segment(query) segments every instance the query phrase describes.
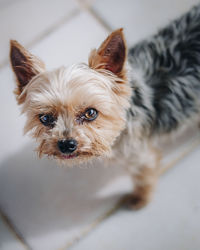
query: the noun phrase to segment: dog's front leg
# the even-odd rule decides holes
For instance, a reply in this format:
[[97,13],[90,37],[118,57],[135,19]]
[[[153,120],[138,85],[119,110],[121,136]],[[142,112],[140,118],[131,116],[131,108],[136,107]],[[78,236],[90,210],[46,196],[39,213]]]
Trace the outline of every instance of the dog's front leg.
[[159,174],[159,169],[160,155],[157,150],[150,148],[147,150],[143,151],[143,153],[139,152],[141,153],[134,159],[133,163],[128,166],[128,169],[131,174],[132,179],[134,184],[133,193],[128,196],[128,206],[133,209],[139,209],[143,207],[148,204],[152,197],[153,192],[156,185]]

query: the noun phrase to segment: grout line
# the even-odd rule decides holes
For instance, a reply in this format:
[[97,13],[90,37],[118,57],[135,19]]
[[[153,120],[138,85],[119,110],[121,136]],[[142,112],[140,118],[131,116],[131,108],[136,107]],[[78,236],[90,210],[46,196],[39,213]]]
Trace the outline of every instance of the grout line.
[[52,33],[59,28],[64,24],[70,20],[71,19],[77,16],[80,12],[80,10],[78,9],[74,9],[76,10],[72,10],[71,13],[68,14],[62,18],[57,22],[50,27],[48,28],[34,39],[29,43],[27,45],[28,47],[32,47],[34,45],[38,42],[42,40],[50,34]]
[[94,1],[95,0],[90,0],[90,2],[89,3],[81,0],[76,0],[80,7],[80,9],[82,9],[86,11],[99,23],[109,32],[111,32],[113,29],[106,21],[101,18],[101,17],[97,12],[92,6],[92,4]]
[[189,147],[190,148],[188,148],[184,150],[183,151],[180,155],[169,163],[165,165],[162,166],[164,167],[161,167],[160,175],[162,176],[164,174],[170,169],[176,165],[176,164],[182,160],[188,155],[192,152],[199,146],[200,146],[200,137],[198,137],[200,136],[196,137]]
[[0,8],[1,10],[11,6],[12,5],[17,3],[21,1],[25,1],[23,0],[16,0],[18,1],[14,0],[6,0],[8,1],[0,2]]
[[[76,10],[73,10],[68,14],[62,18],[50,27],[45,30],[38,35],[30,42],[29,42],[26,44],[24,46],[29,49],[29,48],[33,46],[48,36],[49,34],[53,33],[56,29],[60,28],[60,27],[71,19],[77,16],[80,12],[80,10],[78,9],[74,9]],[[0,69],[1,69],[6,66],[9,62],[9,60],[8,58],[4,60],[0,63]]]
[[97,218],[91,223],[82,230],[81,234],[73,239],[69,242],[63,247],[61,248],[58,249],[60,250],[64,250],[69,249],[82,239],[86,236],[102,222],[104,221],[116,212],[124,203],[125,199],[123,197],[116,205],[106,212]]
[[113,29],[106,21],[102,19],[100,15],[98,14],[96,10],[93,9],[95,8],[88,8],[88,12],[103,26],[109,33],[113,31]]
[[23,246],[26,250],[30,250],[31,249],[27,243],[24,238],[21,234],[13,224],[6,214],[1,210],[3,209],[0,209],[0,216],[1,216],[3,221],[6,225],[10,231],[17,239]]
[[[80,235],[76,237],[75,237],[63,247],[58,249],[60,250],[64,250],[69,249],[75,245],[76,243],[80,242],[83,238],[91,233],[93,229],[95,229],[100,223],[104,221],[108,218],[116,213],[126,202],[126,196],[121,198],[116,205],[100,216],[95,220],[83,229]],[[182,154],[181,154],[171,162],[168,164],[161,166],[160,176],[164,174],[173,167],[175,167],[176,164],[182,160],[188,155],[192,152],[199,146],[200,146],[200,138],[198,137],[193,141],[188,149],[183,151]]]
[[93,5],[93,3],[96,1],[94,0],[85,0],[87,1],[83,0],[76,0],[77,3],[81,9],[86,9]]

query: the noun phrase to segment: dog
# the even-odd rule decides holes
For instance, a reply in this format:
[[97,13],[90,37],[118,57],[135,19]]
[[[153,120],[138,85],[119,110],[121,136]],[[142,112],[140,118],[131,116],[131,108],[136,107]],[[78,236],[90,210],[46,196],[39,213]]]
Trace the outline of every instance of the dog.
[[150,200],[159,175],[159,164],[161,156],[159,150],[155,145],[156,139],[168,136],[175,136],[185,126],[199,122],[200,118],[200,5],[193,7],[190,11],[171,23],[156,34],[128,49],[124,38],[123,29],[119,29],[111,33],[98,49],[92,50],[89,56],[88,64],[81,63],[72,65],[68,67],[61,67],[52,71],[47,71],[42,60],[30,53],[16,41],[10,40],[10,62],[17,82],[15,93],[18,104],[22,105],[22,112],[28,116],[25,126],[25,133],[29,132],[37,141],[39,145],[37,149],[40,157],[44,155],[50,156],[67,165],[80,164],[97,158],[123,165],[130,173],[135,185],[134,189],[129,199],[130,205],[133,209],[138,209],[146,205]]

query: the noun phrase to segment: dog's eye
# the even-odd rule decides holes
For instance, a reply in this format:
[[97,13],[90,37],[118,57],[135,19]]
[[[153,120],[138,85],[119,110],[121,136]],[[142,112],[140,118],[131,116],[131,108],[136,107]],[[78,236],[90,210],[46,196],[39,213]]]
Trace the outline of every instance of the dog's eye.
[[53,127],[55,123],[55,119],[56,120],[54,116],[51,114],[40,114],[39,117],[40,122],[45,126]]
[[88,121],[92,121],[96,119],[98,115],[98,111],[96,109],[90,108],[89,109],[88,108],[84,114],[84,119]]

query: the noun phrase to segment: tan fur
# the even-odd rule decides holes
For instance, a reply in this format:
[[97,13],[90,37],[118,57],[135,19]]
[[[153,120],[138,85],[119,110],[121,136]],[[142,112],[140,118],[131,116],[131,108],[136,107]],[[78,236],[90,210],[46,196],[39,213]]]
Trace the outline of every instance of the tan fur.
[[[44,64],[38,57],[34,56],[30,53],[22,46],[16,41],[15,40],[11,40],[10,43],[10,51],[11,65],[16,77],[17,87],[14,91],[14,93],[16,96],[18,103],[19,104],[23,103],[25,99],[25,95],[21,96],[20,94],[22,93],[24,87],[22,83],[20,81],[18,77],[18,72],[21,68],[22,69],[27,72],[26,73],[29,78],[29,82],[32,78],[45,70],[45,66]],[[22,60],[20,65],[16,65],[12,58],[14,53],[16,53],[16,52],[20,53],[24,56],[24,60],[23,61]]]
[[152,195],[155,187],[157,183],[158,177],[160,172],[159,167],[160,160],[161,158],[160,154],[157,150],[153,149],[151,153],[155,155],[156,161],[156,165],[155,163],[154,167],[149,167],[149,165],[144,166],[140,166],[140,171],[137,173],[132,175],[134,184],[134,188],[133,193],[130,197],[129,202],[129,206],[133,209],[139,209],[147,205],[152,198]]
[[[92,68],[96,70],[101,69],[105,69],[109,61],[109,56],[106,56],[105,53],[109,46],[110,45],[111,46],[114,44],[111,44],[116,37],[120,37],[122,40],[124,44],[125,48],[125,55],[122,62],[122,59],[121,61],[122,67],[120,71],[115,73],[117,76],[125,81],[127,80],[127,72],[125,67],[125,63],[127,55],[127,49],[126,43],[123,32],[123,29],[121,28],[111,33],[107,38],[101,45],[98,50],[95,49],[91,51],[89,58],[89,66]],[[123,83],[122,81],[119,82]]]
[[[40,157],[44,154],[55,157],[63,162],[63,158],[56,145],[58,140],[65,138],[73,138],[77,139],[79,145],[77,151],[78,157],[66,163],[73,164],[85,161],[89,158],[110,154],[111,148],[116,138],[124,128],[126,119],[123,107],[129,107],[129,103],[126,98],[130,93],[128,85],[124,85],[115,86],[115,77],[104,72],[104,75],[96,72],[90,69],[85,65],[78,65],[81,75],[87,68],[89,77],[84,81],[84,78],[81,82],[73,72],[77,67],[68,70],[68,79],[63,79],[66,69],[62,68],[53,72],[47,72],[35,77],[24,90],[26,97],[22,111],[27,114],[27,122],[25,126],[25,133],[30,131],[32,136],[38,140],[39,144],[38,150]],[[78,124],[77,116],[89,107],[97,108],[99,113],[98,119],[90,123]],[[43,126],[38,119],[38,114],[51,113],[57,118],[57,125],[53,129]],[[57,84],[61,84],[65,85],[66,93],[60,93]],[[95,89],[89,93],[88,88],[93,84]],[[88,93],[82,96],[83,92]],[[71,70],[71,78],[69,76]],[[103,77],[106,73],[107,77]],[[94,82],[94,77],[97,78]],[[51,90],[54,86],[54,91]],[[81,84],[78,88],[76,87]]]
[[[152,191],[157,179],[158,154],[152,150],[150,141],[145,139],[146,138],[139,125],[135,124],[134,128],[127,124],[126,120],[127,110],[130,106],[131,89],[127,80],[126,61],[127,48],[122,29],[119,29],[111,34],[102,44],[98,50],[93,50],[89,57],[89,66],[85,64],[76,64],[67,68],[61,67],[50,72],[46,71],[44,65],[41,60],[31,54],[15,41],[11,41],[11,64],[17,80],[17,88],[15,92],[18,103],[22,105],[22,112],[26,114],[27,120],[24,131],[25,133],[29,133],[36,139],[39,144],[37,150],[40,157],[44,155],[57,159],[60,163],[69,165],[78,164],[88,161],[96,157],[108,158],[112,161],[122,165],[128,169],[135,182],[135,189],[131,197],[132,207],[137,208],[144,206],[150,199]],[[70,159],[66,159],[65,155],[61,153],[58,147],[58,141],[71,138],[75,139],[78,143],[77,149]],[[93,121],[81,121],[79,117],[89,108],[95,108],[98,112],[98,117]],[[44,114],[51,114],[55,119],[55,124],[51,128],[42,124],[39,117]],[[21,75],[20,68],[25,75]]]

